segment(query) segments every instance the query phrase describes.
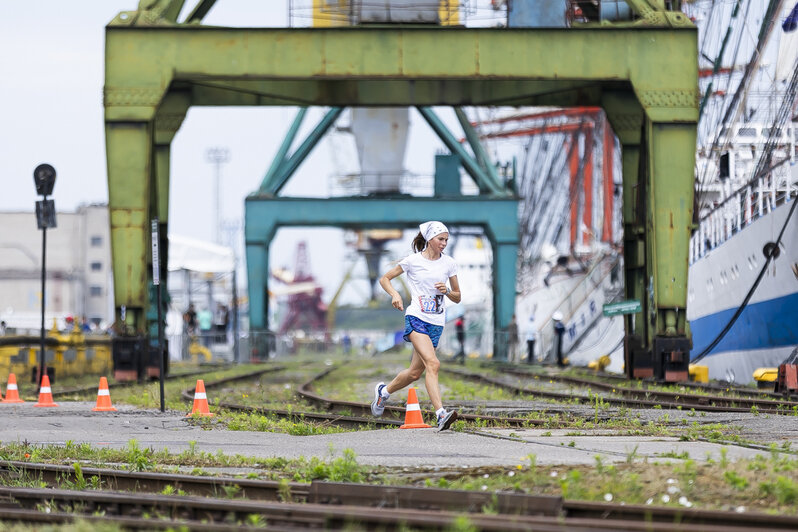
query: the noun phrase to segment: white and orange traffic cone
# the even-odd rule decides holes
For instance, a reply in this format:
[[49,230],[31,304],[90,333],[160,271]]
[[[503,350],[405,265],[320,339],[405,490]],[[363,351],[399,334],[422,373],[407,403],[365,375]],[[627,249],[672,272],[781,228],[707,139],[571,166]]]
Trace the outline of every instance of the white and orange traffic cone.
[[118,411],[111,403],[110,394],[106,377],[102,376],[100,380],[98,391],[96,406],[91,411]]
[[8,382],[6,392],[6,397],[2,401],[2,403],[24,403],[24,401],[20,399],[18,392],[18,388],[15,375],[14,373],[10,373],[8,378]]
[[424,428],[431,428],[430,425],[425,424],[423,418],[418,401],[415,388],[411,387],[408,392],[408,399],[406,409],[405,423],[400,427],[401,429]]
[[210,417],[215,414],[210,413],[205,390],[204,381],[200,378],[197,382],[194,396],[193,409],[186,417],[190,417],[196,414],[205,417]]
[[48,375],[44,374],[42,378],[38,402],[33,407],[57,407],[58,405],[53,402],[52,394]]

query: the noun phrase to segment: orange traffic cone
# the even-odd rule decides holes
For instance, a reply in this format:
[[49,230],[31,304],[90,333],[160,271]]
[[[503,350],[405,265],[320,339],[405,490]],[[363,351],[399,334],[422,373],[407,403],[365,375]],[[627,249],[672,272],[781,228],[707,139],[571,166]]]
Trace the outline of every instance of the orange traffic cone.
[[399,427],[402,429],[423,428],[430,428],[430,426],[424,423],[423,417],[420,408],[417,397],[415,388],[410,387],[408,394],[408,399],[406,407],[406,411],[405,424]]
[[199,379],[197,382],[194,396],[193,409],[186,417],[190,417],[195,414],[205,417],[213,416],[214,414],[209,412],[209,408],[208,404],[203,380]]
[[94,411],[117,411],[117,409],[111,405],[110,394],[106,377],[102,376],[100,379],[96,407],[91,410]]
[[10,373],[9,375],[5,399],[2,400],[3,403],[23,403],[18,394],[18,388],[15,375],[14,373]]
[[56,407],[59,406],[55,403],[53,401],[49,378],[45,373],[42,379],[39,396],[38,402],[33,407]]

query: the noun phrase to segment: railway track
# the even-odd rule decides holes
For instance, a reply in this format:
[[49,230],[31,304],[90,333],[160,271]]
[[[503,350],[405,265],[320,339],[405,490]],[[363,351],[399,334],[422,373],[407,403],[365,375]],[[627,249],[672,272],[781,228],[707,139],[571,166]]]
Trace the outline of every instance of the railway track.
[[[636,530],[735,531],[798,530],[798,517],[635,505],[627,505],[565,500],[559,497],[505,492],[489,493],[428,488],[325,482],[304,484],[221,477],[195,477],[187,475],[86,468],[81,469],[83,478],[97,477],[101,486],[108,491],[78,491],[57,489],[58,482],[78,480],[76,470],[67,466],[0,461],[0,476],[9,479],[37,479],[55,488],[0,488],[0,520],[32,522],[65,522],[78,516],[90,521],[97,512],[102,512],[106,520],[118,520],[122,526],[144,529],[163,529],[165,524],[185,526],[192,530],[223,530],[255,521],[271,530],[322,529],[341,529],[347,527],[393,530],[403,526],[421,530],[437,530],[452,526],[463,514],[467,514],[469,524],[476,530]],[[187,496],[159,495],[167,486],[182,490]],[[160,517],[154,523],[144,520],[144,515]]]
[[[59,389],[53,389],[52,392],[53,397],[61,397],[79,394],[96,394],[98,390],[99,386],[95,385],[90,385]],[[202,369],[174,374],[170,374],[166,376],[166,380],[174,380],[183,378],[199,376],[225,369],[230,366],[224,367],[217,367]],[[139,381],[130,381],[109,383],[109,389],[116,389],[134,386],[140,384]]]
[[[761,399],[786,400],[792,400],[791,396],[764,390],[756,390],[731,383],[703,383],[688,381],[673,385],[709,394],[714,393],[732,393],[738,396]],[[571,368],[571,372],[578,371],[583,375],[564,375],[560,373],[552,373],[538,374],[542,377],[545,376],[566,382],[571,378],[576,379],[599,380],[599,382],[612,383],[619,385],[629,384],[630,380],[626,376],[599,371],[579,370],[579,368]],[[536,366],[527,366],[527,370],[521,366],[504,362],[491,363],[491,367],[499,368],[501,370],[510,369],[530,374],[537,374],[528,370]],[[663,384],[649,378],[636,381],[646,388]]]
[[[219,407],[241,412],[251,412],[299,421],[310,421],[348,428],[355,428],[367,426],[389,427],[402,425],[405,413],[404,407],[386,406],[384,416],[376,419],[371,413],[370,403],[335,400],[323,397],[313,391],[313,383],[323,378],[337,368],[333,366],[317,374],[299,386],[296,393],[300,397],[324,412],[302,411],[251,406],[224,400],[219,402]],[[461,412],[459,419],[466,421],[495,424],[504,426],[517,427],[544,425],[545,421],[537,419],[469,414]],[[252,373],[205,383],[206,390],[218,388],[231,382],[255,378],[266,371]],[[187,401],[193,401],[194,388],[190,388],[182,391],[182,397]],[[434,417],[434,411],[422,409],[422,413],[430,417]],[[272,371],[277,371],[284,368],[280,367]]]
[[574,385],[594,391],[600,391],[606,394],[620,395],[621,397],[586,395],[542,390],[525,386],[518,386],[484,374],[449,368],[442,370],[460,377],[501,387],[518,395],[529,395],[566,402],[577,401],[583,404],[593,404],[599,399],[604,403],[614,406],[632,408],[652,408],[675,409],[715,412],[752,412],[787,415],[795,415],[798,410],[798,402],[786,401],[781,398],[776,400],[669,392],[650,389],[631,388],[595,380],[554,374],[541,375],[518,368],[502,367],[501,372],[517,377],[534,379],[541,378]]
[[[629,381],[622,378],[620,383],[628,386],[606,383],[599,380],[565,375],[551,375],[550,378],[584,387],[590,387],[619,394],[636,400],[650,399],[660,404],[664,402],[670,404],[674,403],[683,407],[696,408],[714,405],[720,406],[723,411],[729,411],[733,408],[740,408],[744,411],[750,411],[754,408],[771,413],[789,414],[794,415],[798,409],[798,403],[782,395],[768,392],[761,392],[733,387],[706,386],[696,383],[680,383],[679,386],[700,391],[701,395],[681,392],[671,392],[648,387],[641,389],[628,387]],[[530,373],[518,368],[505,370],[523,376],[528,376]],[[732,395],[712,395],[708,392],[725,392]]]

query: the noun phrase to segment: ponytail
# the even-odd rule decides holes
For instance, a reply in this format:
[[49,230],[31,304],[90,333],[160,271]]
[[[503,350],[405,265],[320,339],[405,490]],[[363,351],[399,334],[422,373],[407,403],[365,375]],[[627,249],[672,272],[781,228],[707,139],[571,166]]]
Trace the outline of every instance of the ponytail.
[[426,241],[420,231],[414,238],[412,242],[412,248],[414,252],[421,252],[426,246]]

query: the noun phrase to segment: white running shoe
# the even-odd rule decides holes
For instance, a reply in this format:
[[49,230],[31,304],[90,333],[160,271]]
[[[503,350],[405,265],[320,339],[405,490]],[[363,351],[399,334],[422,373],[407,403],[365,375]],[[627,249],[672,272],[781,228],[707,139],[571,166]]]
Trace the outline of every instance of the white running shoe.
[[457,411],[450,411],[437,417],[437,431],[441,431],[449,429],[452,424],[458,417]]
[[384,382],[380,382],[374,387],[375,398],[371,404],[371,408],[372,414],[376,417],[382,416],[385,407],[386,399],[381,393],[383,389],[386,386]]

